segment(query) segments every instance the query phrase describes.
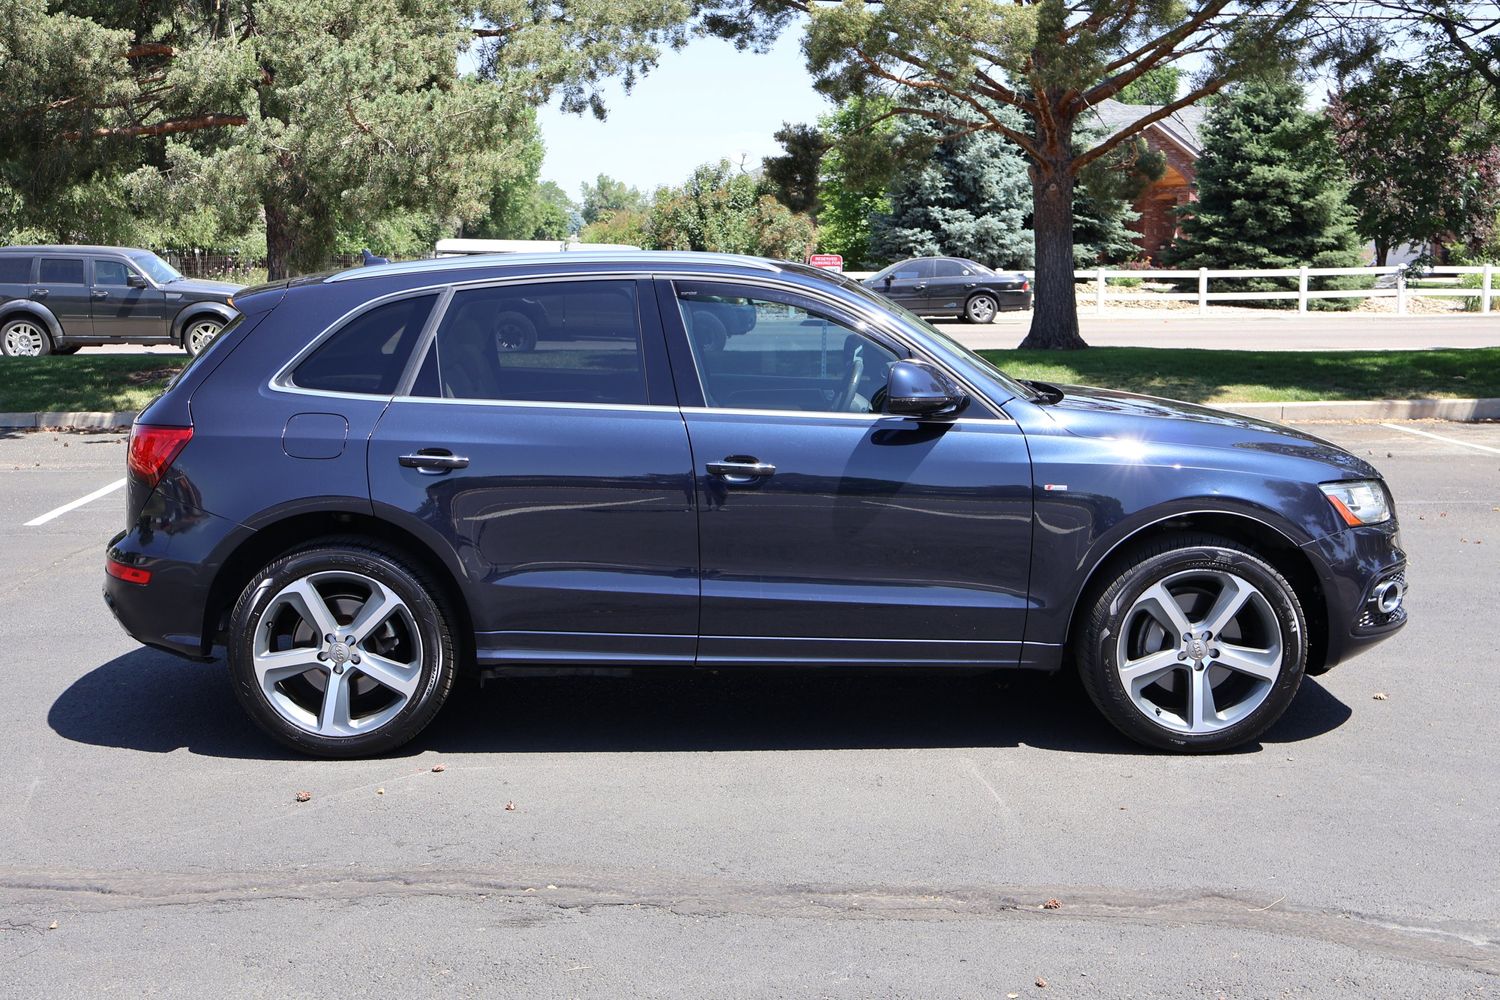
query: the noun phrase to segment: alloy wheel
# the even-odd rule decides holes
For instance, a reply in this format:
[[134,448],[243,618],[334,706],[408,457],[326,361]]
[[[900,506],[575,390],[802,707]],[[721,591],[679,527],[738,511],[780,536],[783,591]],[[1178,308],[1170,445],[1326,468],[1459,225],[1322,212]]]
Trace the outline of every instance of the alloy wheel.
[[1265,702],[1280,674],[1284,655],[1281,625],[1265,594],[1241,576],[1219,570],[1187,570],[1166,576],[1140,594],[1121,621],[1116,660],[1121,683],[1134,706],[1156,724],[1175,732],[1195,735],[1213,733],[1238,723]]
[[967,309],[968,318],[974,323],[989,323],[996,314],[997,306],[993,299],[985,295],[979,295],[970,300]]
[[254,635],[251,665],[264,697],[281,717],[303,731],[323,737],[348,737],[373,732],[395,718],[417,693],[422,681],[422,644],[416,621],[408,605],[389,587],[362,573],[338,570],[310,574],[287,585],[266,606]]
[[40,326],[29,321],[23,320],[14,322],[6,328],[3,341],[4,353],[9,356],[37,357],[44,353],[45,335]]
[[205,320],[200,320],[191,324],[187,332],[185,342],[186,349],[191,355],[195,356],[208,346],[222,328],[221,324]]

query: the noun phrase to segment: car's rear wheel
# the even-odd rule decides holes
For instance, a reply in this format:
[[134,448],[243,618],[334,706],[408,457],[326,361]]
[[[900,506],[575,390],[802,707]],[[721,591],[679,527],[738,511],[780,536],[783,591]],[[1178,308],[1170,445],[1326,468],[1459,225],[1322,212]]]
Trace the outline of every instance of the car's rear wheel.
[[200,318],[190,320],[183,333],[182,344],[189,355],[195,357],[207,347],[223,328],[224,324],[216,319]]
[[71,355],[75,354],[80,350],[82,345],[69,345],[65,346],[54,346],[53,353],[57,355]]
[[387,752],[408,742],[432,721],[453,686],[456,660],[448,610],[438,588],[398,552],[356,540],[329,540],[278,558],[253,577],[237,602],[231,618],[228,659],[236,695],[257,724],[278,741],[316,756],[348,758]]
[[538,341],[538,334],[535,324],[525,314],[518,311],[505,311],[495,318],[495,332],[496,347],[499,352],[529,352],[535,349]]
[[1166,539],[1132,551],[1116,563],[1119,572],[1093,603],[1077,639],[1080,675],[1089,695],[1106,717],[1124,734],[1148,746],[1184,752],[1211,752],[1229,749],[1257,738],[1280,717],[1295,695],[1304,674],[1307,648],[1305,616],[1294,589],[1276,569],[1250,550],[1226,539],[1201,537]]
[[33,317],[26,316],[11,319],[0,326],[0,354],[9,357],[31,357],[44,356],[52,352],[52,340],[41,322]]
[[964,317],[969,322],[980,324],[986,324],[992,322],[999,310],[998,301],[991,295],[987,293],[979,293],[969,298],[965,306]]

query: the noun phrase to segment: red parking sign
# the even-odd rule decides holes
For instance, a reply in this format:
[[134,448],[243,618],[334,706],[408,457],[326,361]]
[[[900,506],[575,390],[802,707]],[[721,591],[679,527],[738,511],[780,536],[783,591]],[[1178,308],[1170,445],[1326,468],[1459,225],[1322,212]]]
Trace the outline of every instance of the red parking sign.
[[842,272],[843,268],[843,257],[838,254],[814,254],[809,256],[807,262],[814,267],[830,269]]

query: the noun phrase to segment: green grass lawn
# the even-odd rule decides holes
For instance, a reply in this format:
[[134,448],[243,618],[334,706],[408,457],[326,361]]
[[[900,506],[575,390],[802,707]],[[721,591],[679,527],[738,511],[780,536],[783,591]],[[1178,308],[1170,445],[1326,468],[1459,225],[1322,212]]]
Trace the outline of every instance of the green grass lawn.
[[1219,403],[1500,396],[1500,348],[1399,351],[1334,351],[1298,352],[1097,347],[1071,352],[992,350],[979,352],[1014,377],[1064,384],[1077,384],[1113,388],[1194,402]]
[[[1500,397],[1500,348],[1397,351],[1267,352],[1097,347],[1075,352],[983,351],[985,356],[1016,377],[1052,382],[1100,386],[1205,403],[1428,397]],[[0,412],[139,410],[187,360],[182,355],[84,355],[23,359],[0,358]]]
[[0,412],[55,411],[122,411],[142,409],[187,361],[186,354],[134,355],[80,355],[33,358],[0,358]]

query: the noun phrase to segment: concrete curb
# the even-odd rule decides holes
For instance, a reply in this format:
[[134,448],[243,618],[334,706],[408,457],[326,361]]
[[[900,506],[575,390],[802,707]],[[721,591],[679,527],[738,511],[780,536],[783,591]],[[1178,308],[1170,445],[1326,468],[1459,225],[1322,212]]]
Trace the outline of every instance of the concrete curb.
[[32,412],[0,413],[0,429],[38,430],[47,429],[108,429],[129,427],[136,417],[136,411],[90,412],[45,412]]
[[[1217,408],[1244,415],[1279,421],[1435,419],[1461,422],[1500,419],[1500,398],[1435,399],[1424,398],[1407,400],[1322,401],[1225,404]],[[71,429],[108,429],[128,427],[137,415],[134,411],[109,412],[34,412],[0,413],[0,429],[15,430]]]
[[1424,398],[1407,400],[1320,401],[1302,402],[1226,404],[1220,407],[1231,412],[1278,421],[1439,419],[1459,422],[1500,419],[1500,398],[1435,399]]

